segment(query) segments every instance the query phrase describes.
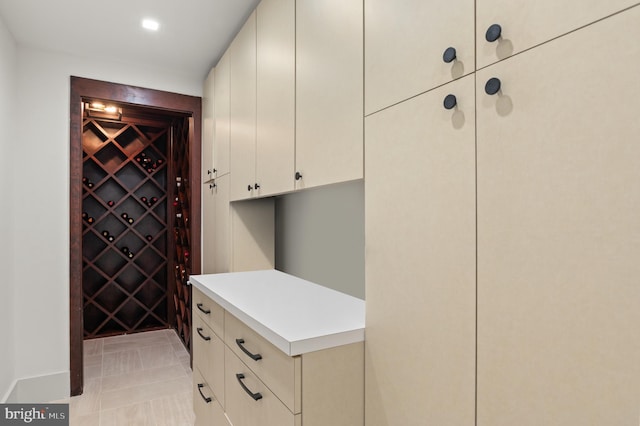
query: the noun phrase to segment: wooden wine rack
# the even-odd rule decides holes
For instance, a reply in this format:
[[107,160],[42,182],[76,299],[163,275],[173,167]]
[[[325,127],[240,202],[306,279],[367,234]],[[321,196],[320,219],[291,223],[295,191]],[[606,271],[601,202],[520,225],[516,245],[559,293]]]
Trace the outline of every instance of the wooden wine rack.
[[172,211],[174,215],[173,224],[173,238],[171,242],[174,247],[174,256],[173,261],[174,267],[175,287],[176,291],[173,295],[177,331],[187,348],[190,348],[191,328],[191,288],[187,283],[192,270],[191,255],[190,214],[192,210],[190,197],[191,193],[190,177],[189,125],[189,120],[182,120],[174,125],[174,137],[172,145],[172,166],[174,186],[173,191],[174,198]]
[[169,209],[168,190],[169,166],[168,155],[171,142],[171,125],[146,125],[84,117],[83,126],[83,230],[82,249],[83,269],[84,337],[88,338],[168,327],[168,246],[167,220]]

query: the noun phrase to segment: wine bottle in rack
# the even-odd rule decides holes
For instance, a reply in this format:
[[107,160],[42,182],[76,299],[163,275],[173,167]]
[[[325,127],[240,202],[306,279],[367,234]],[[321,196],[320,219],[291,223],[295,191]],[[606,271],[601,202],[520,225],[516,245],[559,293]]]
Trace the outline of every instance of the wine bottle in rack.
[[89,217],[87,212],[82,212],[82,218],[83,220],[87,220],[88,218]]
[[106,230],[104,230],[100,233],[106,238],[110,237],[109,236],[109,232]]
[[121,217],[126,220],[128,219],[128,214],[125,212],[121,214]]
[[89,216],[86,220],[88,224],[92,224],[96,221],[95,220],[93,217]]
[[127,220],[127,221],[129,224],[133,224],[134,223],[134,219],[131,217],[130,216]]
[[113,207],[115,203],[113,200],[111,200],[107,202],[107,204],[109,207]]
[[142,195],[141,200],[142,202],[146,204],[147,204],[148,200],[147,201],[147,197],[143,196]]
[[153,238],[152,235],[147,235],[144,237],[148,240],[146,241],[152,241]]

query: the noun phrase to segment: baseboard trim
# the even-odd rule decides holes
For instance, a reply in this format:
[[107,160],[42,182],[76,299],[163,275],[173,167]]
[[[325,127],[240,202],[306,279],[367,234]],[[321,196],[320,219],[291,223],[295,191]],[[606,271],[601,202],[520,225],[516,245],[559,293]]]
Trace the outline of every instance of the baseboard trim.
[[64,372],[19,379],[15,380],[4,398],[4,403],[44,403],[62,400],[70,397],[70,374],[68,370]]
[[9,399],[11,398],[15,391],[17,385],[18,379],[14,380],[13,381],[4,395],[0,401],[0,403],[6,403],[10,402]]

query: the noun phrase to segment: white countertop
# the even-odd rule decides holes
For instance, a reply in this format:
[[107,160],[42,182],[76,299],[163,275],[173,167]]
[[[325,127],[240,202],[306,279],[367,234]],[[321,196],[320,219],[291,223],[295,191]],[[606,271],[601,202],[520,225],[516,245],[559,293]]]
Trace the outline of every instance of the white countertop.
[[192,275],[188,281],[209,297],[285,353],[292,356],[352,343],[364,341],[365,313],[365,301],[290,275],[274,270],[201,275]]

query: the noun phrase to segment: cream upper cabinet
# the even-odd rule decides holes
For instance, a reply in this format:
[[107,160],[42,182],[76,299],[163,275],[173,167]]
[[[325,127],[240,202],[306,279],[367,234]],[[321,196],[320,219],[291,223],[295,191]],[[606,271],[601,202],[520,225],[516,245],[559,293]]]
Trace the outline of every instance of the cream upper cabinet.
[[213,149],[215,133],[214,98],[214,70],[211,70],[204,82],[202,102],[202,177],[202,181],[206,182],[210,180],[214,177],[213,172]]
[[229,53],[225,53],[218,62],[214,72],[215,79],[214,80],[215,103],[214,107],[215,125],[215,137],[213,147],[213,159],[214,177],[221,176],[229,172],[229,137],[230,125],[229,121],[230,107],[230,84],[229,61]]
[[365,0],[365,113],[369,114],[404,100],[474,71],[474,0],[438,0],[434,1],[414,0],[405,0],[400,3],[396,0]]
[[254,10],[232,43],[229,49],[230,71],[230,170],[231,176],[230,197],[232,201],[251,197],[259,188],[255,178],[256,122],[256,13]]
[[[520,1],[504,0],[477,0],[476,5],[476,15],[477,65],[478,69],[516,53],[521,52],[542,43],[586,25],[636,4],[637,0],[568,0],[563,1],[553,0]],[[493,42],[487,41],[487,35],[491,40],[499,34],[500,38]]]
[[[640,412],[640,284],[640,120],[640,85],[637,78],[640,67],[640,5],[483,70],[477,73],[478,173],[478,426],[637,425]],[[491,78],[499,78],[502,89],[493,97],[484,93],[485,82]],[[561,15],[569,19],[589,8],[577,3],[574,10]]]
[[286,192],[294,189],[295,123],[295,0],[262,0],[257,9],[257,110],[256,141],[256,181],[259,185],[261,196]]
[[365,401],[367,426],[408,425],[470,426],[474,424],[475,408],[475,309],[476,299],[475,266],[475,99],[473,76],[469,76],[367,117],[365,121],[366,131],[365,227],[367,245],[366,256],[366,290]]
[[296,169],[297,175],[296,188],[303,188],[363,178],[363,2],[338,0],[297,0],[296,5]]

